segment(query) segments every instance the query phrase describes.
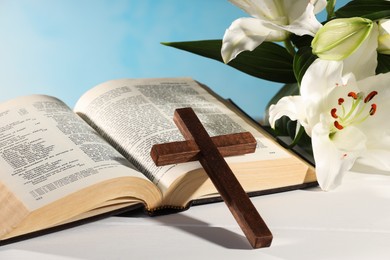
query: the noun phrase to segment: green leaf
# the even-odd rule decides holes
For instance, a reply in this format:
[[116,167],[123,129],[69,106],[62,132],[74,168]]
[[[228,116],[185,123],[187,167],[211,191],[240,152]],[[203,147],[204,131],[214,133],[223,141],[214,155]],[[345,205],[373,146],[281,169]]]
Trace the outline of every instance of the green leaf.
[[312,53],[312,48],[308,46],[306,46],[299,49],[294,58],[293,66],[296,79],[299,84],[301,83],[303,76],[305,73],[307,69],[314,61],[317,57],[317,56]]
[[293,139],[295,134],[293,133],[291,133],[295,131],[296,122],[291,120],[291,119],[286,116],[283,116],[275,122],[275,127],[274,132],[276,135],[277,136],[288,136],[292,139]]
[[390,1],[382,0],[355,0],[350,2],[339,9],[335,13],[337,18],[361,17],[366,18],[372,20],[377,20],[386,18],[390,18]]
[[284,144],[286,148],[292,148],[298,146],[301,150],[305,151],[307,158],[312,158],[311,161],[314,161],[313,156],[312,145],[311,138],[307,134],[302,127],[299,130],[299,136],[296,135],[297,125],[297,121],[293,121],[286,116],[284,116],[275,122],[275,129],[272,133],[279,137],[289,137],[290,140],[282,138]]
[[[279,45],[271,42],[265,42],[252,51],[246,51],[239,54],[235,59],[228,63],[228,65],[249,75],[271,81],[285,83],[291,83],[296,82],[293,70],[293,57],[288,53],[286,49]],[[222,44],[222,40],[205,40],[201,41],[177,42],[165,42],[161,44],[179,49],[222,62],[223,62],[220,52]]]
[[390,55],[387,55],[378,53],[378,58],[377,56],[378,64],[376,70],[376,72],[377,74],[382,73],[386,73],[390,71]]
[[294,47],[301,48],[307,46],[311,46],[311,43],[313,39],[313,36],[306,35],[300,36],[293,34],[291,34],[290,38],[293,43],[296,46]]

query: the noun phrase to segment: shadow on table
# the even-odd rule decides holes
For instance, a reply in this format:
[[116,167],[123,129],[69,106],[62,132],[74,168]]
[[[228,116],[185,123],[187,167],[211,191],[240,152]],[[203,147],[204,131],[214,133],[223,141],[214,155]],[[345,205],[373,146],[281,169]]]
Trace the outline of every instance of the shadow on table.
[[[252,248],[247,239],[244,235],[240,235],[225,228],[221,227],[210,226],[210,224],[188,216],[180,213],[174,214],[159,216],[152,217],[152,220],[161,224],[167,226],[173,227],[190,234],[198,237],[225,248],[231,249],[252,250]],[[134,213],[129,215],[125,214],[119,216],[126,217],[137,217]],[[144,217],[145,215],[141,213],[139,217]]]
[[171,226],[208,241],[226,248],[233,249],[239,249],[248,250],[252,248],[244,235],[241,235],[226,229],[226,228],[211,226],[207,223],[191,217],[181,214],[176,214],[163,217],[156,217],[152,219],[164,225]]

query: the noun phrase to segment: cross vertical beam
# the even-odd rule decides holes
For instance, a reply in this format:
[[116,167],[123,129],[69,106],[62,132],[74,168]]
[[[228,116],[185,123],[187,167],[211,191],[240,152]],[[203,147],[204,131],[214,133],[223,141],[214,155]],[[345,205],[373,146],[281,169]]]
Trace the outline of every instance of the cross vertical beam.
[[201,152],[197,157],[214,185],[218,191],[245,235],[253,248],[270,247],[273,238],[272,234],[240,184],[209,135],[194,112],[191,108],[184,108],[175,110],[174,121],[187,141],[195,142]]

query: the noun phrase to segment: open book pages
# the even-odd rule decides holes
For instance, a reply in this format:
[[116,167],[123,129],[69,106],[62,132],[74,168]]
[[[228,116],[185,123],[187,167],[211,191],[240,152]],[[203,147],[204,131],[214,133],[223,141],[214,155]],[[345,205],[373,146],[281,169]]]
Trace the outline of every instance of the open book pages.
[[186,208],[190,201],[219,196],[198,162],[193,162],[156,168],[150,156],[152,144],[184,140],[172,120],[174,109],[192,106],[211,136],[238,132],[249,131],[256,137],[258,145],[255,153],[226,159],[247,193],[302,184],[315,181],[314,171],[310,166],[278,145],[250,120],[241,114],[206,87],[189,78],[172,78],[167,79],[127,79],[110,81],[97,86],[83,95],[72,110],[58,98],[42,95],[33,95],[19,98],[0,104],[0,117],[2,124],[0,128],[0,240],[39,230],[136,204],[143,204],[147,210],[152,211],[167,207],[181,209]]
[[[0,163],[1,167],[0,176],[0,238],[5,233],[9,232],[17,226],[16,234],[22,233],[26,230],[37,229],[53,225],[100,207],[107,206],[107,201],[114,201],[108,204],[118,204],[115,200],[121,197],[128,196],[126,203],[122,202],[123,206],[146,201],[150,207],[157,207],[161,201],[161,193],[145,176],[138,171],[119,153],[114,149],[60,100],[48,96],[34,95],[16,99],[0,105],[0,117],[2,124],[0,131]],[[132,200],[130,196],[138,197]]]
[[[91,125],[107,140],[154,183],[158,186],[164,195],[164,204],[183,205],[192,199],[201,196],[216,196],[216,191],[202,170],[200,164],[196,162],[160,167],[156,167],[150,157],[150,149],[153,144],[184,140],[172,119],[175,108],[192,107],[211,136],[248,131],[252,133],[257,140],[258,145],[255,153],[226,159],[247,191],[261,190],[301,183],[307,173],[309,179],[313,180],[313,172],[308,174],[308,165],[304,164],[271,140],[263,131],[254,125],[244,116],[206,87],[189,78],[167,78],[165,79],[123,79],[106,82],[92,89],[82,96],[76,105],[75,112]],[[269,179],[269,172],[279,174]],[[268,171],[268,174],[260,174]]]

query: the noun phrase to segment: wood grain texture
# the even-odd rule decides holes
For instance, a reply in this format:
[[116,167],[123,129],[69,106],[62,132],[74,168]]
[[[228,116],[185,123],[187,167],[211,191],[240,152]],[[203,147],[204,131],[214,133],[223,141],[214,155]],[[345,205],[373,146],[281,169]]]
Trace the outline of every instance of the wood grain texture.
[[193,110],[190,108],[184,108],[175,110],[174,119],[176,124],[186,140],[194,141],[200,150],[199,160],[205,170],[226,204],[253,248],[270,247],[273,237],[266,224],[250,200],[248,196],[229,167],[213,141],[208,134]]
[[[198,161],[200,157],[200,150],[195,141],[191,140],[183,141],[152,145],[151,156],[157,166],[162,166],[172,164],[194,161]],[[248,132],[241,133],[238,133],[211,137],[213,142],[223,157],[241,155],[254,152],[256,148],[256,139]]]

